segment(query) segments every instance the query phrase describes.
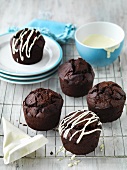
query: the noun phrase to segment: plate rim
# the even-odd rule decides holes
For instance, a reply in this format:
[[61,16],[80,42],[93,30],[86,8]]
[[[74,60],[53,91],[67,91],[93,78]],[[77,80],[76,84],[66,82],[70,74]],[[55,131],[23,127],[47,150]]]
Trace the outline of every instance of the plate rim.
[[56,71],[51,74],[51,75],[41,78],[29,80],[24,80],[26,81],[21,80],[17,80],[5,78],[1,76],[0,75],[0,80],[10,83],[15,84],[19,84],[23,85],[32,84],[38,83],[46,81],[52,77],[52,76],[56,74],[57,70]]
[[3,73],[0,72],[0,76],[4,78],[7,78],[15,80],[29,80],[41,78],[45,77],[53,73],[58,70],[58,69],[62,62],[62,60],[61,60],[58,65],[54,67],[51,71],[49,71],[44,74],[42,74],[44,73],[35,75],[27,76],[19,76],[11,75]]
[[[22,73],[12,72],[5,70],[4,70],[0,68],[0,72],[11,75],[20,76],[30,76],[44,73],[49,71],[54,68],[54,67],[58,65],[59,62],[60,64],[60,60],[61,61],[63,57],[63,53],[62,48],[57,41],[56,41],[50,37],[46,35],[42,34],[43,36],[49,39],[54,42],[57,46],[59,50],[60,54],[56,63],[52,66],[51,66],[48,68],[46,69],[45,67],[45,70],[35,72],[31,73],[27,72],[28,73]],[[13,32],[9,33],[6,33],[2,35],[0,35],[0,37],[12,34],[16,33],[15,32],[11,33]]]

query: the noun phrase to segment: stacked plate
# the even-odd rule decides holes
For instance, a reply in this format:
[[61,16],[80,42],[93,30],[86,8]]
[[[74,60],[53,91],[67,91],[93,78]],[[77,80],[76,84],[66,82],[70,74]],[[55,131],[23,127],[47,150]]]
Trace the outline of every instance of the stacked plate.
[[46,42],[44,49],[43,56],[42,60],[39,62],[35,64],[30,65],[26,65],[20,64],[14,61],[13,57],[12,57],[10,45],[10,40],[13,35],[12,32],[11,34],[7,34],[0,36],[0,79],[4,81],[6,81],[10,83],[21,84],[29,84],[38,83],[44,81],[48,79],[55,74],[58,68],[61,63],[62,59],[62,50],[60,46],[57,42],[52,39],[48,37],[43,35]]

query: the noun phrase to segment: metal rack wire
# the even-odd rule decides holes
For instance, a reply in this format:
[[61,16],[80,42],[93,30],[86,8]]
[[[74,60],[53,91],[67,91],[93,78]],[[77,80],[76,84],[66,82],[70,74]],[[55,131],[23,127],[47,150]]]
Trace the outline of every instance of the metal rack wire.
[[[46,88],[50,88],[55,91],[61,94],[64,100],[64,104],[62,110],[61,119],[71,111],[84,108],[87,109],[86,97],[75,98],[66,96],[62,93],[59,83],[58,76],[56,73],[52,78],[47,81],[41,83],[28,85],[17,85],[8,83],[1,81],[0,86],[1,95],[0,96],[0,157],[3,157],[2,147],[3,137],[3,133],[1,120],[2,116],[3,116],[12,123],[19,128],[31,136],[41,133],[49,139],[49,143],[44,147],[31,154],[27,156],[33,158],[38,157],[42,158],[44,157],[48,158],[55,157],[71,156],[72,154],[66,151],[58,153],[57,152],[62,145],[61,140],[59,134],[57,130],[51,130],[46,132],[42,132],[33,130],[27,126],[24,117],[22,107],[22,101],[28,94],[32,90],[41,87]],[[111,123],[107,123],[103,124],[103,128],[99,142],[98,146],[95,151],[89,154],[85,155],[85,157],[123,157],[121,158],[127,157],[127,118],[127,104],[126,102],[121,118]],[[120,58],[111,65],[106,67],[100,68],[94,68],[95,76],[94,85],[99,82],[109,80],[113,81],[117,83],[124,89],[124,87]],[[73,42],[62,46],[63,50],[64,57],[63,58],[63,62],[67,61],[68,59],[75,58],[75,59],[79,57]]]

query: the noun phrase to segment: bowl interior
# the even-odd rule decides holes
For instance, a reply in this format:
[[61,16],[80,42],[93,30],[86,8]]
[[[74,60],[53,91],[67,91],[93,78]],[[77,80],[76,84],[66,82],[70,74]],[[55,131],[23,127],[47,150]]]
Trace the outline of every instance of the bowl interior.
[[89,35],[94,34],[99,34],[110,37],[111,38],[115,40],[116,41],[116,45],[120,43],[124,38],[124,33],[123,29],[119,26],[115,24],[107,22],[91,22],[93,23],[89,23],[82,26],[76,30],[75,37],[76,40],[83,45],[84,45],[83,42]]

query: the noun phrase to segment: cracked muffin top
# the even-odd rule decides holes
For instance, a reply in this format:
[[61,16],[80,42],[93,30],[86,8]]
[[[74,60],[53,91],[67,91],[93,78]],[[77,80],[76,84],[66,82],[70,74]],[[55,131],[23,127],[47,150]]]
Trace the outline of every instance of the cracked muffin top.
[[76,83],[80,82],[81,84],[81,81],[93,81],[94,77],[94,73],[92,68],[86,61],[81,58],[79,58],[75,60],[73,59],[72,59],[66,62],[60,66],[58,71],[59,75],[59,77],[63,80],[70,82],[78,82]]
[[[53,108],[57,110],[58,110],[62,107],[63,101],[63,100],[60,94],[57,93],[49,89],[39,88],[35,90],[30,92],[30,93],[25,99],[23,103],[23,105],[27,115],[33,117],[40,117],[42,118],[43,116],[44,111],[45,113],[45,109],[51,109],[52,106],[54,106]],[[50,114],[52,114],[51,112]]]
[[119,85],[114,82],[110,81],[104,81],[106,82],[102,82],[94,86],[89,92],[87,97],[87,101],[89,104],[89,106],[91,106],[95,108],[96,109],[104,109],[114,107],[116,107],[122,104],[122,105],[124,104],[126,99],[126,95],[125,93]]

